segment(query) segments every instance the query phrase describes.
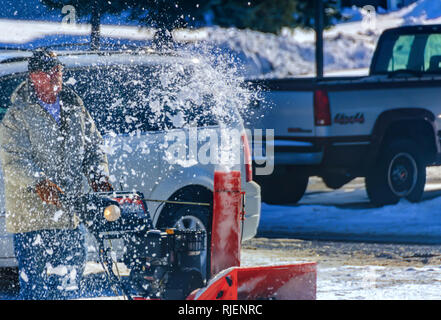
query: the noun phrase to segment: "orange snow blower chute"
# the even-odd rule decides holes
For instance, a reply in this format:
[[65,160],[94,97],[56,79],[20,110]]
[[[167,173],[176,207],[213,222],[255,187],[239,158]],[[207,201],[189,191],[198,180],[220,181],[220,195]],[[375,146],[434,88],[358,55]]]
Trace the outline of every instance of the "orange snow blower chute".
[[194,291],[186,300],[254,300],[259,299],[310,300],[316,298],[316,263],[304,263],[272,266],[250,267],[240,267],[240,249],[241,245],[240,230],[241,226],[240,222],[244,217],[244,204],[242,200],[241,183],[241,176],[239,171],[230,171],[224,172],[216,171],[214,178],[213,212],[211,244],[211,278],[206,287]]

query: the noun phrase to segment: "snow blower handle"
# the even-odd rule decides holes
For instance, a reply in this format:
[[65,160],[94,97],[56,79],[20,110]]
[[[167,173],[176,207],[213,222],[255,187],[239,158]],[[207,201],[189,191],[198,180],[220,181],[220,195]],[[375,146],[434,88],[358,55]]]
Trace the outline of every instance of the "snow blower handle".
[[60,200],[64,207],[71,212],[75,212],[91,233],[95,236],[99,236],[103,233],[114,233],[119,235],[129,232],[135,232],[139,229],[149,228],[154,228],[146,207],[144,203],[137,200],[142,198],[142,194],[135,194],[124,192],[104,192],[102,193],[89,193],[70,197],[60,193]]
[[[160,230],[154,228],[142,193],[118,191],[106,193],[93,193],[70,197],[60,194],[60,200],[65,208],[70,212],[75,212],[88,230],[97,241],[99,258],[110,282],[114,288],[128,297],[134,294],[137,296],[158,299],[184,299],[195,289],[202,287],[204,283],[202,275],[202,253],[206,248],[206,232],[202,230],[178,230],[174,228],[168,228]],[[130,272],[128,278],[128,282],[123,284],[113,272],[110,246],[105,246],[104,240],[121,239],[124,245],[124,252],[121,260]]]
[[[63,193],[59,193],[59,199],[63,207],[69,212],[75,212],[81,221],[86,225],[88,229],[94,233],[99,232],[105,232],[108,228],[107,224],[119,218],[118,213],[120,214],[120,210],[118,202],[111,198],[100,195],[101,194],[90,193],[74,196],[70,195],[70,196]],[[110,215],[110,220],[107,220],[107,215]]]

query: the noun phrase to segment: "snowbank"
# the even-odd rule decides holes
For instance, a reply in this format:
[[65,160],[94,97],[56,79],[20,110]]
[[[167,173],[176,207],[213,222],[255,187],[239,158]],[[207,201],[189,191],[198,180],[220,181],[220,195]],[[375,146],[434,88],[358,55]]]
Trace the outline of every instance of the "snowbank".
[[318,239],[325,239],[330,237],[369,241],[387,241],[413,243],[441,243],[441,198],[438,198],[415,204],[402,200],[397,204],[379,208],[363,209],[345,209],[332,206],[315,205],[281,206],[262,204],[262,211],[258,234],[275,236],[279,234],[285,236],[293,236],[312,237]]
[[[216,46],[230,53],[242,67],[242,74],[248,77],[288,77],[313,74],[315,66],[314,43],[314,32],[310,30],[284,30],[279,36],[249,30],[227,29],[215,27],[208,27],[194,31],[176,32],[176,39],[191,43],[203,41]],[[378,14],[371,24],[367,23],[366,12],[359,8],[354,7],[343,12],[348,22],[338,24],[324,33],[324,54],[325,74],[342,70],[360,69],[368,67],[379,36],[385,29],[404,25],[441,23],[441,2],[437,0],[421,0],[409,6],[397,11]],[[12,20],[2,19],[0,23],[0,27],[3,31],[0,35],[0,43],[7,44],[19,44],[49,37],[50,41],[67,41],[80,37],[84,40],[90,32],[90,26],[83,24],[78,24],[74,26],[64,25],[60,28],[60,23],[51,22]],[[130,26],[103,25],[101,34],[105,37],[123,38],[139,41],[149,41],[153,33],[149,29]]]
[[424,24],[428,22],[428,20],[433,20],[429,22],[432,23],[436,22],[439,23],[441,15],[441,2],[437,0],[420,0],[414,4],[402,10],[403,14],[403,18],[406,19],[407,24],[420,24],[418,23]]
[[[245,67],[246,76],[270,78],[275,77],[288,77],[314,74],[315,68],[315,35],[313,31],[300,29],[290,30],[286,29],[278,36],[247,30],[239,30],[234,28],[226,29],[211,27],[197,31],[197,35],[185,35],[194,39],[203,40],[229,50],[238,57]],[[324,59],[325,75],[337,71],[368,68],[379,37],[385,29],[406,25],[441,23],[441,0],[421,0],[400,10],[388,13],[378,12],[373,19],[368,19],[366,10],[354,7],[343,12],[347,19],[345,23],[340,23],[324,32]]]

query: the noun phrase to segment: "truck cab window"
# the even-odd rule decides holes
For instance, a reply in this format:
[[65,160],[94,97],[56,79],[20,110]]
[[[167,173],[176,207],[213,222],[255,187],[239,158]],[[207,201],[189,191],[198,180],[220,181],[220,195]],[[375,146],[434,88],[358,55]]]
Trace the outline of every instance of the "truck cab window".
[[435,73],[441,73],[441,34],[432,34],[427,38],[427,43],[425,47],[424,58],[424,70],[428,72]]
[[424,74],[437,73],[441,73],[441,33],[423,33],[411,34],[391,35],[385,36],[378,50],[376,61],[371,72],[373,74],[386,74],[409,75],[421,76]]
[[387,69],[388,72],[405,69],[409,68],[408,67],[408,63],[413,43],[415,39],[415,35],[403,35],[398,37],[393,47],[392,53]]

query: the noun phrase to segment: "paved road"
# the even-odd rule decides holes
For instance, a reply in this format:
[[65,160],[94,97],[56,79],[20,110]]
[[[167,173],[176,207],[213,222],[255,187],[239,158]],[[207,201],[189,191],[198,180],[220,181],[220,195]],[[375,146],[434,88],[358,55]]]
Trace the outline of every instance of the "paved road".
[[330,241],[308,240],[277,238],[262,238],[258,237],[244,242],[242,248],[248,252],[255,252],[256,256],[261,258],[266,255],[272,255],[266,261],[273,262],[282,259],[291,259],[299,261],[313,261],[318,262],[323,266],[331,267],[345,265],[361,266],[366,265],[395,266],[407,266],[420,267],[428,265],[437,265],[441,263],[441,245],[427,245],[405,244],[353,242],[345,241]]
[[440,300],[439,288],[441,277],[441,246],[435,245],[380,244],[376,243],[324,241],[313,241],[290,239],[278,239],[256,238],[245,242],[241,253],[242,265],[246,266],[288,264],[302,262],[317,262],[317,299],[334,300],[346,299],[355,300],[367,299],[372,300],[410,299],[415,300]]

